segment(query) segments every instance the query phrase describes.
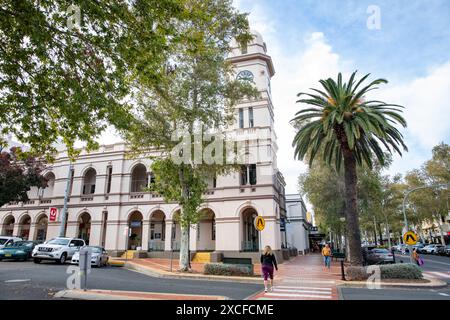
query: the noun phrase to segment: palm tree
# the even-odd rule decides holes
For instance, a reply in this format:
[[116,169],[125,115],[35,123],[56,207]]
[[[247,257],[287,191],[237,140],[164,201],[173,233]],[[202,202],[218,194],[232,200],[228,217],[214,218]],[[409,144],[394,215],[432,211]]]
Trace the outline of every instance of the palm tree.
[[299,129],[292,144],[295,148],[295,158],[302,160],[308,155],[310,167],[318,153],[322,155],[322,159],[329,165],[334,164],[337,170],[341,170],[343,161],[345,180],[345,210],[347,233],[347,238],[349,242],[349,258],[351,265],[362,265],[361,240],[357,208],[357,166],[367,165],[371,169],[373,154],[382,166],[385,162],[385,154],[380,145],[384,146],[389,153],[397,152],[401,155],[401,148],[407,151],[402,135],[394,125],[398,123],[406,128],[406,122],[400,114],[402,105],[387,104],[381,101],[365,101],[365,95],[370,91],[376,89],[379,84],[388,83],[383,79],[376,79],[358,91],[362,83],[371,75],[369,73],[355,83],[356,70],[351,76],[348,83],[343,83],[341,72],[338,76],[337,83],[331,78],[319,81],[324,90],[312,89],[313,93],[299,93],[298,97],[303,95],[307,97],[296,101],[312,107],[300,110],[291,121]]

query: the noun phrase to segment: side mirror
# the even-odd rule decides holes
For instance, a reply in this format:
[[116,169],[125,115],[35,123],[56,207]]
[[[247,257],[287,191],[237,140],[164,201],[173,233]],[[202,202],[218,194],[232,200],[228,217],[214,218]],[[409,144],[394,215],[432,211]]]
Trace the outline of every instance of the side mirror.
[[75,247],[75,244],[74,243],[70,243],[69,246],[70,247]]

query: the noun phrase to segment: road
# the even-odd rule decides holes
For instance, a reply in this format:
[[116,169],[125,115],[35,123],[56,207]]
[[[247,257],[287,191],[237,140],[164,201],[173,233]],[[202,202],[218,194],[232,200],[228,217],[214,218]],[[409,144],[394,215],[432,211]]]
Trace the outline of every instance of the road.
[[[93,267],[88,279],[88,288],[96,289],[138,291],[165,293],[208,295],[220,295],[234,299],[241,300],[263,289],[263,285],[195,280],[173,279],[164,279],[151,277],[140,273],[117,267],[106,267],[99,269]],[[70,265],[58,265],[51,262],[38,264],[31,262],[1,261],[0,266],[0,300],[34,299],[41,300],[54,299],[53,294],[66,288],[66,282],[69,275],[65,272]]]
[[[448,286],[444,288],[434,289],[412,289],[386,288],[378,289],[356,288],[340,288],[340,297],[345,300],[450,300],[450,257],[420,254],[420,256],[424,262],[422,268],[425,275],[447,282]],[[405,263],[409,263],[409,255],[402,255],[396,252],[396,258],[397,262],[402,261]]]

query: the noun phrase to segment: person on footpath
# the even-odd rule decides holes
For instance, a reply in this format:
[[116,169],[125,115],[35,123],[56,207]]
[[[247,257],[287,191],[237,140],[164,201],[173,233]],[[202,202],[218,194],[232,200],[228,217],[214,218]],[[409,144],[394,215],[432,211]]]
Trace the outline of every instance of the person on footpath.
[[274,255],[270,246],[265,246],[263,253],[260,258],[264,280],[264,284],[265,290],[263,291],[267,292],[268,290],[268,280],[270,280],[270,291],[273,292],[273,280],[274,268],[278,271],[277,263],[275,255]]
[[424,264],[422,259],[420,257],[418,253],[417,252],[417,248],[414,248],[412,253],[412,257],[418,266],[422,266]]
[[329,271],[331,267],[331,249],[329,244],[328,243],[323,247],[322,251],[322,255],[324,258],[325,269],[326,268],[328,268]]

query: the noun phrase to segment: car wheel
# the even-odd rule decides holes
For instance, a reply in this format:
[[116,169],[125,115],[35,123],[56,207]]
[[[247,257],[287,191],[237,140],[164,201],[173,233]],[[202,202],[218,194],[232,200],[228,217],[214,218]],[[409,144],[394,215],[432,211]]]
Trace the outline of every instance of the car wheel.
[[42,259],[34,258],[33,262],[34,260],[34,263],[38,264],[42,261],[40,260]]
[[65,253],[63,253],[60,258],[57,262],[60,264],[64,264],[65,263],[67,258],[67,254]]

